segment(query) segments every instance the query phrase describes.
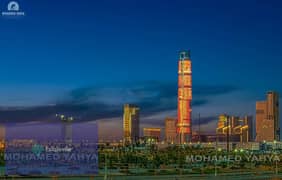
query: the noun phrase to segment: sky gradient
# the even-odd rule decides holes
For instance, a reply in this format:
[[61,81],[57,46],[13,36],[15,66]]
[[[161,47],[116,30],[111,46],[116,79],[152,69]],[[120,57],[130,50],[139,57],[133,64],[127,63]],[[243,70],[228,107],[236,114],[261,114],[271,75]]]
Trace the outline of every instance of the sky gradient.
[[[45,0],[40,1],[30,0],[19,0],[20,8],[25,12],[26,16],[19,18],[0,17],[0,82],[1,86],[0,91],[1,121],[36,121],[52,119],[55,113],[63,113],[74,114],[78,119],[90,121],[101,120],[101,128],[110,128],[121,124],[122,112],[122,104],[127,103],[133,103],[141,106],[141,121],[143,126],[163,126],[163,119],[167,116],[176,116],[177,78],[177,71],[178,51],[191,48],[192,60],[193,84],[193,122],[197,122],[198,112],[203,118],[202,125],[208,127],[206,132],[214,132],[217,116],[222,113],[228,113],[236,115],[255,115],[255,101],[265,99],[265,95],[268,90],[282,91],[281,77],[282,55],[282,3],[276,0],[269,2],[260,0],[240,1],[194,1],[180,0],[172,1],[146,0],[138,1],[132,0],[116,1],[112,0],[94,1],[90,0],[74,1],[60,1],[52,2]],[[5,9],[8,1],[0,1],[1,11]]]

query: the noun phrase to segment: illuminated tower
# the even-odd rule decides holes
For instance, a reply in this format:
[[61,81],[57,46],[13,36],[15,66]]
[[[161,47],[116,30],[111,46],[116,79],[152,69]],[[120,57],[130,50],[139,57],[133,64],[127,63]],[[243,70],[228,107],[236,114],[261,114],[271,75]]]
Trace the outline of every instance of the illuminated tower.
[[132,144],[136,143],[139,139],[139,107],[136,106],[131,104],[125,104],[124,107],[123,124],[124,142],[126,144]]
[[178,110],[177,129],[177,133],[180,145],[186,142],[191,140],[191,115],[192,109],[191,105],[192,95],[192,75],[191,66],[190,51],[181,51],[180,54],[178,66]]

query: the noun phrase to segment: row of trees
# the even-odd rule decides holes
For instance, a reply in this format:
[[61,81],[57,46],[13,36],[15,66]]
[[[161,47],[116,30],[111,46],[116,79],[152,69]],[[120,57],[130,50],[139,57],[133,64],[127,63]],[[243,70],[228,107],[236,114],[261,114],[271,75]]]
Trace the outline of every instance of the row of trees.
[[[141,150],[137,150],[131,147],[120,147],[115,149],[111,151],[104,149],[99,151],[99,166],[102,170],[106,166],[110,169],[128,169],[132,168],[155,169],[193,169],[202,168],[211,169],[215,166],[221,169],[236,169],[249,170],[261,166],[273,168],[274,162],[272,161],[258,161],[252,162],[246,158],[251,156],[250,152],[246,151],[236,151],[228,152],[220,150],[215,150],[210,148],[206,148],[186,146],[173,146],[163,149],[158,150],[156,147],[152,146],[148,148]],[[240,155],[241,158],[240,161],[225,161],[191,162],[186,162],[186,156],[190,155],[216,156],[233,156]],[[278,167],[282,166],[281,162],[278,162]],[[282,161],[282,157],[280,153],[280,157]]]

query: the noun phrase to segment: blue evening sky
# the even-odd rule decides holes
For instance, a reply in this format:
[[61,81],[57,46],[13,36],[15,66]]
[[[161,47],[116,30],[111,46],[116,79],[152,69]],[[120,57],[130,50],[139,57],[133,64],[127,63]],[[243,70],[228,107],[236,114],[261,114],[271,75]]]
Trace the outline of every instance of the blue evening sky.
[[[227,87],[233,87],[235,92],[214,97],[209,97],[210,103],[200,107],[195,111],[210,114],[217,114],[225,112],[253,114],[256,100],[264,100],[266,91],[271,90],[282,92],[281,74],[282,58],[282,1],[250,0],[227,1],[193,0],[102,0],[98,1],[90,0],[69,1],[63,0],[56,1],[42,0],[18,0],[20,7],[25,13],[24,17],[12,18],[0,17],[0,103],[1,107],[10,106],[27,106],[51,104],[55,103],[73,89],[88,87],[103,88],[123,87],[129,88],[136,83],[139,87],[149,82],[174,83],[177,87],[177,67],[178,51],[191,48],[193,71],[193,83],[194,87],[219,89]],[[1,11],[6,10],[7,1],[0,1]],[[122,91],[118,93],[111,91],[112,96],[125,96]]]

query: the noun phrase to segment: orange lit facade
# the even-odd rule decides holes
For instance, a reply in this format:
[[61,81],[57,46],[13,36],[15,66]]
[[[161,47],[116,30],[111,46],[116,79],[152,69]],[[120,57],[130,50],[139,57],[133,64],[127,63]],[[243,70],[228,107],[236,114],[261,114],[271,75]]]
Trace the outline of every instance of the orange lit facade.
[[165,141],[168,143],[172,144],[177,142],[176,126],[176,119],[174,118],[169,118],[168,116],[165,120]]
[[219,116],[219,118],[216,133],[219,141],[224,141],[239,142],[243,143],[252,141],[253,139],[253,135],[252,133],[253,129],[252,116],[246,116],[242,118],[235,116],[229,116],[225,114],[223,114]]
[[161,140],[161,128],[143,128],[143,133],[144,137],[149,138],[151,138],[158,142]]
[[180,51],[180,56],[178,66],[178,110],[177,129],[177,133],[180,145],[190,140],[191,138],[191,115],[192,109],[191,105],[192,97],[192,73],[191,66],[190,51],[182,51],[181,53]]
[[280,141],[280,133],[279,112],[279,94],[276,92],[271,91],[267,93],[267,97],[266,101],[260,101],[256,102],[256,140],[257,142],[268,141],[266,142]]
[[5,149],[5,137],[6,133],[5,126],[1,124],[0,125],[0,151],[6,150]]
[[129,104],[125,104],[124,106],[123,125],[124,143],[126,144],[130,144],[138,142],[139,138],[139,107],[135,105]]

